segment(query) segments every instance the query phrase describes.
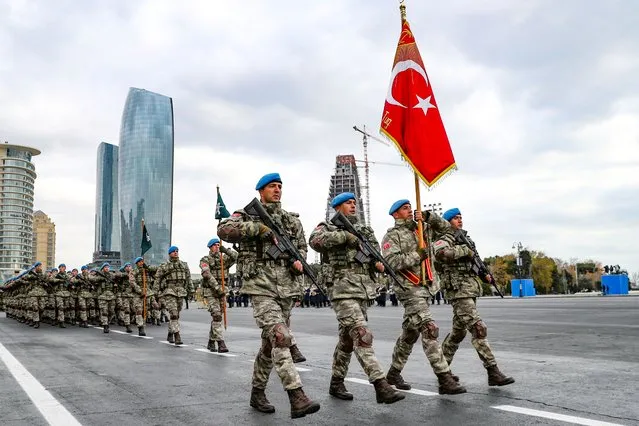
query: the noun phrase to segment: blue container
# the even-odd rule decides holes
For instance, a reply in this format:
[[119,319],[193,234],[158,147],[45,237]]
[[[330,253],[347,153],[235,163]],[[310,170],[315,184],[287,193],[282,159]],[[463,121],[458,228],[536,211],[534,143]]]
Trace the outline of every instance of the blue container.
[[603,275],[601,278],[602,291],[602,295],[628,295],[628,287],[629,279],[627,275],[615,274],[617,275]]
[[536,295],[536,290],[534,286],[534,279],[512,279],[511,282],[511,291],[512,297],[532,297]]

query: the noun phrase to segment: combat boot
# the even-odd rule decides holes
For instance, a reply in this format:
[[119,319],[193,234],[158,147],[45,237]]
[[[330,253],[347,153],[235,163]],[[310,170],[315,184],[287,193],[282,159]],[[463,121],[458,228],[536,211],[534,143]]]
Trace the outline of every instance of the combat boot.
[[26,324],[31,327],[33,327],[33,321],[30,319],[29,319]]
[[34,322],[34,329],[36,329],[40,328],[40,322]]
[[377,403],[391,404],[404,399],[405,395],[397,391],[390,386],[385,378],[376,380],[373,384],[375,389],[376,395],[376,399]]
[[275,413],[275,406],[271,405],[265,394],[264,389],[253,387],[251,393],[250,406],[254,408],[258,411],[264,413]]
[[167,337],[167,341],[168,343],[172,343],[176,342],[174,340],[174,335],[173,333],[169,331]]
[[105,333],[109,333],[109,324],[107,324],[103,326],[103,332]]
[[292,345],[289,349],[294,363],[298,363],[305,362],[306,360],[305,356],[303,355],[297,346],[298,345]]
[[218,340],[217,342],[218,348],[218,352],[221,353],[225,353],[229,352],[229,350],[225,344],[224,340]]
[[332,375],[329,390],[330,395],[342,400],[353,400],[353,394],[347,391],[344,382],[344,378],[340,378]]
[[139,328],[138,326],[138,335],[141,336],[146,336],[145,330],[144,326],[140,326]]
[[126,325],[126,332],[128,333],[132,333],[132,330],[130,325]]
[[59,321],[58,325],[60,329],[61,328],[66,328],[66,326],[63,321]]
[[175,332],[174,335],[174,341],[175,345],[182,345],[183,343],[181,339],[180,332]]
[[506,376],[502,373],[496,365],[487,367],[488,378],[488,382],[489,386],[502,386],[511,384],[515,382],[514,378]]
[[306,396],[301,387],[300,388],[289,390],[288,391],[289,400],[291,405],[291,418],[298,418],[303,417],[308,414],[316,413],[320,408],[320,404],[312,401]]
[[210,339],[208,340],[207,349],[212,352],[217,352],[217,350],[215,344],[215,340]]
[[391,367],[388,372],[386,378],[389,385],[394,385],[397,389],[406,390],[411,390],[411,385],[405,382],[401,374],[400,370],[396,369],[395,367]]
[[439,394],[452,394],[450,395],[465,393],[468,391],[456,381],[455,381],[453,376],[450,372],[446,372],[437,374],[439,385]]

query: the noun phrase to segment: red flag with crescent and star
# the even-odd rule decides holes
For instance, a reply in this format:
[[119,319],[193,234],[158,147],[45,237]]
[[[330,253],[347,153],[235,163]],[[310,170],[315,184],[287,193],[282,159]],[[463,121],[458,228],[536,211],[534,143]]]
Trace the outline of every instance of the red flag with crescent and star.
[[437,104],[420,54],[414,37],[407,20],[403,20],[401,33],[393,65],[390,85],[386,99],[381,123],[380,132],[394,142],[404,159],[409,163],[420,178],[429,188],[440,179],[456,169],[456,164]]

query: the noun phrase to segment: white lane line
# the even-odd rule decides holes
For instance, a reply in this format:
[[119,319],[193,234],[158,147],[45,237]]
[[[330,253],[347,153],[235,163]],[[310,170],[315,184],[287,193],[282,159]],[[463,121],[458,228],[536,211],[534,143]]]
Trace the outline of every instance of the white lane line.
[[212,352],[207,349],[202,348],[198,348],[194,350],[201,352],[224,357],[234,357],[238,356],[236,354],[226,353]]
[[295,367],[297,371],[302,372],[307,372],[312,371],[311,369],[302,367],[297,367],[297,366]]
[[188,347],[189,345],[184,344],[178,345],[173,344],[175,343],[171,343],[167,341],[158,341],[161,343],[177,347]]
[[0,358],[5,364],[13,376],[49,424],[53,426],[72,426],[81,425],[71,413],[45,389],[12,354],[0,343]]
[[559,414],[551,412],[537,410],[507,405],[502,405],[491,407],[499,410],[532,416],[555,420],[576,424],[590,426],[621,426],[620,424],[607,422],[572,416]]
[[110,330],[110,332],[121,334],[128,334],[130,333],[122,332],[124,331],[114,330]]
[[151,336],[142,336],[134,334],[131,334],[132,338],[133,337],[144,339],[153,339],[153,337]]
[[[398,391],[423,396],[435,396],[440,395],[437,393],[418,389],[404,390],[397,389]],[[372,384],[367,380],[356,378],[345,378],[345,380],[350,382],[367,385],[372,386]]]

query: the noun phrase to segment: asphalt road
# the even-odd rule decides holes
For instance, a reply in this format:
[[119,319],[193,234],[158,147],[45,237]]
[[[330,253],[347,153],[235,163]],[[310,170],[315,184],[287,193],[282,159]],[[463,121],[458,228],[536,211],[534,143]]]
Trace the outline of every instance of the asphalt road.
[[[503,372],[516,378],[515,384],[501,388],[488,388],[486,374],[467,337],[457,354],[451,368],[468,390],[467,395],[437,396],[437,381],[418,343],[402,375],[417,389],[395,405],[376,405],[373,389],[353,356],[347,387],[355,396],[354,402],[339,401],[328,396],[331,357],[336,341],[336,321],[331,308],[295,309],[291,326],[308,361],[298,365],[306,393],[323,406],[318,413],[291,421],[287,397],[274,371],[266,393],[276,408],[276,414],[260,414],[248,406],[253,358],[259,346],[259,331],[254,324],[251,308],[229,308],[229,327],[226,340],[233,356],[220,356],[206,351],[210,315],[205,310],[192,308],[182,312],[182,335],[185,345],[179,348],[162,342],[166,338],[167,326],[147,326],[147,340],[126,334],[120,326],[106,336],[100,329],[56,328],[45,325],[38,331],[3,316],[0,320],[0,425],[33,425],[60,424],[107,425],[292,424],[332,425],[367,424],[503,425],[576,424],[599,425],[612,424],[639,425],[639,297],[594,297],[586,298],[480,299],[479,310],[489,328],[488,337]],[[371,307],[368,318],[375,337],[374,346],[380,362],[387,370],[395,341],[400,332],[402,307]],[[437,304],[432,309],[442,337],[450,330],[451,307]]]

